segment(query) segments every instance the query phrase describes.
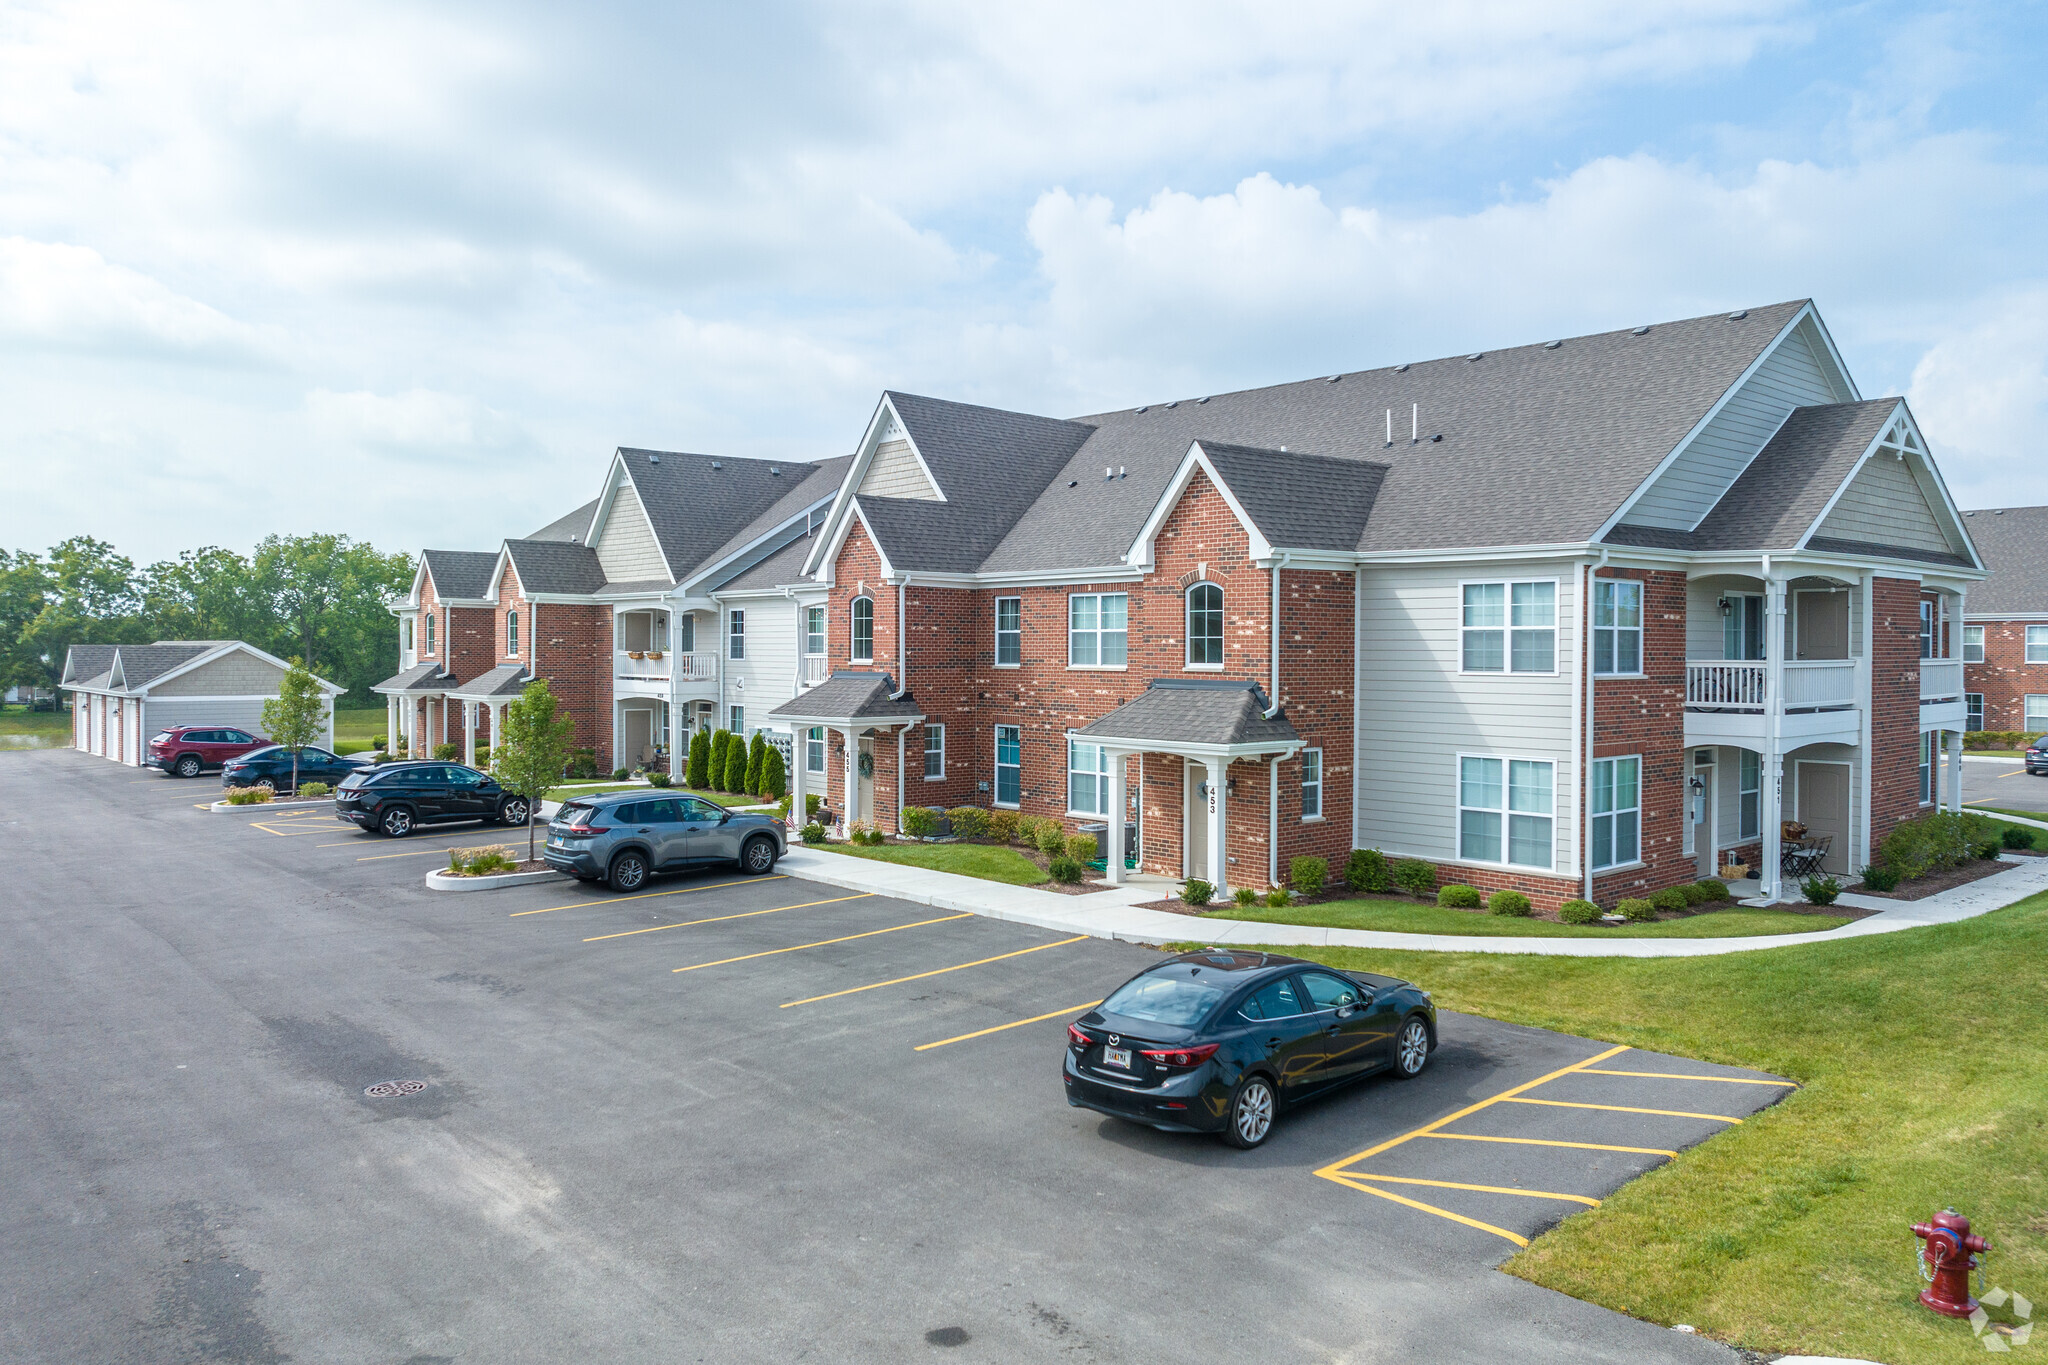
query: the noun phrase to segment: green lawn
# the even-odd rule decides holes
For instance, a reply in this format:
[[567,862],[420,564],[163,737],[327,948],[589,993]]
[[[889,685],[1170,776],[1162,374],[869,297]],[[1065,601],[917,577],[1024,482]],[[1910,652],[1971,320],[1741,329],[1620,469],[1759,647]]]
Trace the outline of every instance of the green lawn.
[[1804,1088],[1559,1225],[1507,1263],[1509,1273],[1660,1324],[1686,1323],[1747,1349],[1904,1362],[1961,1362],[1984,1357],[1967,1323],[1941,1319],[1920,1307],[1911,1223],[1953,1203],[1993,1245],[1983,1278],[2048,1305],[2048,933],[2048,892],[2002,911],[1951,925],[1772,951],[1693,959],[1625,959],[1288,948],[1281,951],[1420,981],[1447,1008],[1788,1076]]
[[52,739],[62,744],[68,743],[72,730],[72,715],[66,711],[31,712],[27,707],[19,705],[0,705],[0,735],[30,735]]
[[829,852],[952,873],[1015,885],[1039,885],[1051,880],[1047,872],[1013,848],[1004,845],[952,844],[861,846],[842,844],[818,846]]
[[696,796],[728,808],[733,808],[741,804],[754,805],[754,798],[738,798],[719,793],[703,792],[677,787],[657,790],[646,783],[621,783],[569,784],[550,790],[544,799],[554,801],[625,791],[640,791],[652,794]]
[[[1985,807],[1966,807],[1967,811],[1989,816],[1993,813],[2020,817],[2030,820],[2048,823],[2048,813],[2011,808]],[[2045,832],[2033,826],[2021,825],[2018,828],[2027,829],[2036,836],[2037,842],[2048,845],[2048,840],[2041,837]],[[2011,826],[2011,822],[1994,820],[2002,828]]]
[[1616,926],[1592,925],[1574,926],[1543,919],[1498,916],[1410,902],[1374,899],[1356,899],[1280,908],[1228,905],[1208,911],[1206,918],[1400,932],[1492,936],[1628,938],[1713,938],[1828,931],[1850,921],[1847,917],[1734,906],[1676,920]]

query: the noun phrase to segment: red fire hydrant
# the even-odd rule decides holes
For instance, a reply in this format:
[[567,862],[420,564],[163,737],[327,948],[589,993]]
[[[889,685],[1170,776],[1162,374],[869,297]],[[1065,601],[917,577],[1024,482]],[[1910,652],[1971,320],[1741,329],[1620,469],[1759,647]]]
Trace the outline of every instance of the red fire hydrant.
[[1979,1306],[1969,1291],[1969,1273],[1979,1265],[1973,1253],[1988,1252],[1992,1247],[1983,1239],[1970,1233],[1970,1220],[1950,1207],[1934,1216],[1929,1222],[1912,1225],[1912,1232],[1925,1243],[1919,1252],[1923,1275],[1931,1284],[1919,1294],[1920,1303],[1937,1313],[1956,1318],[1968,1318]]

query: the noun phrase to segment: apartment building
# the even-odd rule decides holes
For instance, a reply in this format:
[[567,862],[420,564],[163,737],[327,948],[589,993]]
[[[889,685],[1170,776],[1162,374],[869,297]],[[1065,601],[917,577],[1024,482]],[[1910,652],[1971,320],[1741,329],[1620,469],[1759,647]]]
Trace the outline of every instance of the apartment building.
[[1775,892],[1782,820],[1831,837],[1828,866],[1849,873],[1901,818],[1960,798],[1964,598],[1986,571],[1906,402],[1862,397],[1811,302],[1797,302],[1063,419],[886,391],[848,458],[801,466],[620,450],[596,500],[534,535],[473,557],[431,551],[399,616],[407,669],[387,684],[396,729],[431,740],[486,734],[524,676],[552,676],[600,761],[680,763],[688,728],[765,729],[791,751],[793,785],[824,794],[835,821],[897,826],[905,806],[985,805],[1102,826],[1146,871],[1256,889],[1284,880],[1291,858],[1367,847],[1436,864],[1441,880],[1520,889],[1546,907],[1580,894],[1605,903],[1748,862]]
[[1962,648],[1966,677],[1968,729],[2048,733],[2048,506],[1965,511],[1969,532],[1991,575],[1971,591],[1969,612],[1964,619]]

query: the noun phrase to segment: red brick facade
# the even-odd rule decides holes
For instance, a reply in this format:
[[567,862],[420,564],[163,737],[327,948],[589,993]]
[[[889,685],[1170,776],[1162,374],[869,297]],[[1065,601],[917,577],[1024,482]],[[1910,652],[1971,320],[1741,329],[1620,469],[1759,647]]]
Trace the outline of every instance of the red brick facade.
[[1898,822],[1921,814],[1918,757],[1920,709],[1920,588],[1918,582],[1878,576],[1872,585],[1872,713],[1870,846],[1874,850]]
[[2003,731],[2039,730],[2041,725],[2027,726],[2024,701],[2028,695],[2048,697],[2048,662],[2030,664],[2026,663],[2026,634],[2029,624],[2038,630],[2048,626],[2048,620],[2024,621],[1968,621],[1969,626],[1984,628],[1984,661],[1966,665],[1966,691],[1983,696],[1983,729]]
[[1597,570],[1596,578],[1629,578],[1643,582],[1643,677],[1598,678],[1594,684],[1594,755],[1596,759],[1640,755],[1640,864],[1594,878],[1594,901],[1605,905],[1624,897],[1645,897],[1663,887],[1689,883],[1699,877],[1696,856],[1684,852],[1687,783],[1690,776],[1684,734],[1687,579],[1685,572],[1609,569]]

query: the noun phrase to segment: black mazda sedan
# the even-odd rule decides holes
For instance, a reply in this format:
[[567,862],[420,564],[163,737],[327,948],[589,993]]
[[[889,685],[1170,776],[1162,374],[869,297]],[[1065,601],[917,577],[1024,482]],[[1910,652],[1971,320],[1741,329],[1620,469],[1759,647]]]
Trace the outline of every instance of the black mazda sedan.
[[[291,790],[295,770],[293,750],[284,746],[272,745],[228,758],[222,767],[222,784],[224,788],[248,786],[266,787],[276,791]],[[312,746],[304,746],[296,751],[296,776],[299,783],[319,782],[334,786],[358,772],[361,766],[358,761]]]
[[1212,948],[1175,956],[1130,979],[1069,1028],[1064,1082],[1069,1103],[1169,1131],[1218,1132],[1235,1147],[1254,1148],[1266,1139],[1279,1110],[1381,1070],[1406,1079],[1421,1073],[1436,1045],[1436,1015],[1430,994],[1396,978],[1342,971],[1286,956]]

